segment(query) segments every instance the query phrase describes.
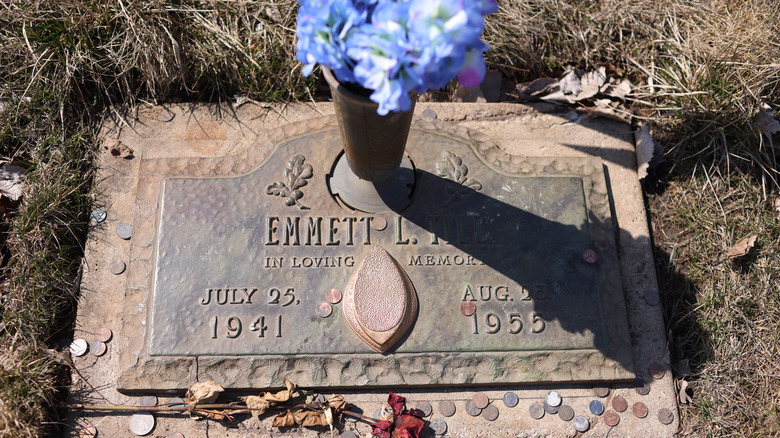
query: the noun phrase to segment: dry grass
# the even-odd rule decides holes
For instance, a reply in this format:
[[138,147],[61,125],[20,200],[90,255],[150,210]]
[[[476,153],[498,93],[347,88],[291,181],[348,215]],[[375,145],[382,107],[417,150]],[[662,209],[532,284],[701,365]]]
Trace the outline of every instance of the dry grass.
[[[487,23],[486,38],[494,49],[487,54],[490,65],[516,81],[558,76],[568,66],[589,70],[605,64],[613,75],[629,77],[636,88],[628,102],[637,122],[650,123],[655,136],[665,144],[671,164],[667,192],[652,201],[667,316],[679,351],[694,364],[695,404],[682,410],[682,434],[695,436],[778,435],[778,369],[772,360],[778,347],[778,217],[773,208],[778,183],[777,138],[759,134],[752,122],[762,101],[780,110],[780,3],[775,0],[659,0],[655,2],[611,0],[505,0]],[[51,1],[0,3],[0,154],[27,165],[28,190],[7,226],[3,247],[12,260],[2,271],[0,313],[0,436],[33,436],[44,433],[41,425],[56,389],[49,363],[37,352],[62,335],[70,314],[90,200],[91,170],[97,124],[106,114],[125,115],[136,101],[231,100],[245,96],[259,101],[308,99],[317,90],[318,78],[303,79],[294,58],[295,0],[180,1]],[[759,234],[757,250],[744,261],[717,263],[724,250],[751,231]]]

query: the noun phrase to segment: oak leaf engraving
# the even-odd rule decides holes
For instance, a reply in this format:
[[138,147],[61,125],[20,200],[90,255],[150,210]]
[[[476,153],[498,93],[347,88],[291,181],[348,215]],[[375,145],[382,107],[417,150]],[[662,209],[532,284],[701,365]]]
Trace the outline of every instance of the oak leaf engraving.
[[298,205],[303,211],[310,208],[298,202],[304,195],[300,188],[307,185],[308,181],[313,175],[313,169],[311,165],[305,163],[305,157],[301,154],[295,154],[287,163],[287,165],[283,172],[284,177],[284,181],[278,181],[271,184],[266,188],[266,193],[273,196],[286,197],[285,205],[289,206]]
[[436,167],[437,173],[440,177],[451,180],[459,184],[461,187],[454,187],[448,186],[444,189],[450,198],[444,205],[445,206],[452,202],[459,201],[461,197],[472,190],[478,191],[483,188],[482,184],[474,178],[468,179],[468,168],[460,157],[449,151],[443,151],[441,155],[441,160],[436,163]]

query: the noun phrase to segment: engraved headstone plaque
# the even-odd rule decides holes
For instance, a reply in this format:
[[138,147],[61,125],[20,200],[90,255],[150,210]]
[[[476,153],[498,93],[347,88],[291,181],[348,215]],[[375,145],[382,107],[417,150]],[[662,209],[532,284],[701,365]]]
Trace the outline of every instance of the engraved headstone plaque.
[[[334,119],[322,118],[270,133],[267,142],[236,157],[142,160],[126,296],[120,388],[127,390],[187,388],[195,380],[213,379],[230,388],[279,386],[286,377],[303,386],[394,386],[630,380],[634,378],[624,302],[606,184],[599,159],[509,157],[483,137],[445,124],[420,122],[413,125],[407,148],[415,181],[411,204],[403,210],[369,214],[347,208],[331,193],[329,182],[342,147]],[[345,293],[344,300],[327,304],[326,293],[333,288]],[[473,303],[474,312],[462,312],[463,302]],[[582,255],[589,249],[597,255],[596,261]],[[373,268],[383,263],[398,269]],[[324,304],[330,312],[317,311]]]

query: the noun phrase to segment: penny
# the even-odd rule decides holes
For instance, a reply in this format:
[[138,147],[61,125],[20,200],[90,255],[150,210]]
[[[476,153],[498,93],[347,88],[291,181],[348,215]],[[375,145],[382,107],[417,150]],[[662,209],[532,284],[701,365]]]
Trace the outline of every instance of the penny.
[[372,225],[375,230],[380,231],[384,230],[387,226],[387,222],[385,218],[381,217],[374,217],[370,220]]
[[604,411],[604,406],[600,401],[596,400],[592,400],[589,405],[589,411],[595,415],[601,415]]
[[650,390],[650,386],[649,382],[645,382],[644,380],[638,379],[637,379],[634,384],[636,392],[641,395],[645,395],[649,394]]
[[663,378],[665,374],[665,370],[664,366],[658,363],[653,363],[648,367],[648,371],[649,375],[655,379],[659,379]]
[[317,307],[315,311],[316,315],[322,318],[326,318],[330,316],[332,312],[332,307],[329,303],[325,302],[320,302]]
[[558,413],[559,417],[565,421],[571,421],[574,416],[574,411],[572,407],[568,405],[563,405],[559,407]]
[[447,401],[442,401],[438,403],[438,412],[442,415],[446,417],[450,417],[455,414],[456,410],[456,406],[452,401],[446,400]]
[[98,341],[96,341],[91,344],[90,349],[91,353],[95,356],[101,356],[106,353],[107,348],[105,343]]
[[588,430],[590,425],[590,424],[587,418],[583,416],[576,416],[574,419],[574,426],[576,430],[580,432],[584,432]]
[[648,414],[648,410],[647,406],[643,403],[639,402],[636,402],[632,407],[633,414],[638,418],[645,418]]
[[109,328],[103,327],[99,329],[98,329],[96,333],[96,340],[102,342],[108,342],[112,337],[112,332]]
[[482,417],[488,420],[489,421],[493,421],[497,419],[499,415],[499,413],[498,408],[494,405],[491,404],[486,407],[482,410]]
[[72,355],[77,356],[82,356],[86,354],[88,350],[88,345],[85,339],[75,339],[70,345],[70,350]]
[[665,425],[671,424],[674,419],[674,415],[670,410],[666,408],[661,408],[658,412],[657,416],[660,422]]
[[601,386],[597,386],[593,388],[594,393],[599,397],[606,397],[609,395],[610,391],[609,387]]
[[342,299],[342,292],[338,289],[334,288],[330,288],[326,293],[326,299],[329,303],[334,304],[335,304],[339,303]]
[[477,416],[481,414],[482,409],[476,407],[471,399],[466,404],[466,411],[469,415],[473,416]]
[[627,402],[625,398],[619,395],[616,395],[612,400],[612,407],[618,412],[624,412],[627,408],[628,407]]
[[556,407],[560,406],[562,402],[562,398],[559,393],[554,391],[551,391],[546,395],[545,400],[548,405],[552,407]]
[[506,406],[511,408],[516,406],[517,405],[519,400],[517,395],[513,392],[506,392],[503,396],[503,401],[505,405]]
[[139,401],[139,406],[147,407],[152,406],[156,406],[158,402],[158,398],[156,396],[152,395],[147,395],[149,396],[143,396]]
[[657,305],[660,301],[660,297],[658,293],[656,292],[651,292],[645,294],[644,298],[647,304],[653,306]]
[[420,401],[422,402],[418,402],[415,406],[416,409],[423,413],[423,417],[427,417],[431,415],[433,411],[432,405],[429,402],[425,401]]
[[125,240],[129,240],[131,238],[132,234],[132,226],[126,223],[122,222],[121,223],[117,225],[116,230],[117,235],[121,238]]
[[543,404],[544,411],[550,414],[557,414],[559,410],[559,406],[550,406],[546,400]]
[[97,433],[97,428],[93,425],[89,424],[81,428],[79,434],[79,438],[92,438],[96,437]]
[[183,434],[179,432],[173,432],[169,434],[167,438],[185,438]]
[[91,215],[90,214],[92,221],[93,219],[96,223],[100,223],[102,222],[106,219],[107,215],[106,211],[101,208],[96,208],[92,210]]
[[480,409],[483,409],[487,407],[489,403],[489,399],[486,394],[482,393],[478,393],[474,395],[472,399],[474,406]]
[[545,412],[545,410],[543,406],[539,403],[535,402],[529,406],[529,412],[532,418],[536,419],[540,419],[544,416]]
[[439,418],[438,418],[431,421],[430,424],[431,429],[433,430],[436,435],[443,435],[447,430],[447,424],[443,419]]
[[129,423],[129,428],[132,433],[138,436],[143,436],[149,434],[153,429],[155,425],[155,419],[153,415],[149,412],[141,411],[131,416]]
[[460,305],[460,309],[461,313],[465,316],[470,316],[474,314],[476,310],[476,306],[474,302],[470,301],[462,301]]
[[608,426],[613,427],[617,425],[620,421],[620,417],[619,416],[616,412],[612,410],[608,410],[604,415],[603,419],[605,424]]
[[122,274],[125,270],[126,266],[124,262],[120,260],[117,259],[110,262],[109,267],[110,272],[116,275]]
[[590,249],[586,249],[583,253],[582,256],[583,260],[587,263],[591,264],[595,263],[598,259],[598,255],[597,254],[594,250]]

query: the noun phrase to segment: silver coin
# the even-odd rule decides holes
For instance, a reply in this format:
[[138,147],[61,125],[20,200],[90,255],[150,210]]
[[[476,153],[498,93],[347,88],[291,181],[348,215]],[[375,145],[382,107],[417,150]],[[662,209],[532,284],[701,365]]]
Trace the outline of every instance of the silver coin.
[[503,401],[505,405],[506,406],[511,408],[516,406],[518,403],[518,396],[513,392],[506,392],[503,396]]
[[156,396],[152,395],[147,395],[149,396],[142,396],[139,402],[139,406],[143,406],[145,407],[152,406],[156,406],[158,402],[158,398]]
[[473,416],[477,416],[481,414],[482,410],[482,409],[477,408],[474,404],[472,400],[468,400],[466,404],[466,411],[469,415]]
[[106,211],[101,208],[96,208],[92,210],[91,215],[91,219],[95,221],[96,223],[100,223],[104,221],[106,219],[107,215]]
[[131,416],[129,423],[129,428],[132,433],[138,436],[143,436],[148,434],[154,429],[155,423],[155,419],[153,415],[149,412],[141,411]]
[[446,400],[438,403],[438,410],[440,414],[446,417],[450,417],[455,414],[456,410],[455,404],[452,401]]
[[543,404],[544,411],[548,413],[549,414],[557,414],[559,410],[559,406],[551,406],[546,402],[548,401],[544,401]]
[[649,293],[645,294],[644,298],[647,304],[653,306],[657,305],[660,301],[660,297],[658,293],[656,292],[651,292],[653,293]]
[[540,403],[536,402],[532,404],[531,404],[529,408],[529,412],[532,418],[536,419],[540,419],[544,416],[545,412],[544,408]]
[[427,108],[422,113],[422,117],[429,120],[433,120],[437,118],[437,114],[433,109]]
[[123,273],[124,272],[126,267],[125,263],[121,260],[116,259],[111,262],[110,261],[109,268],[110,272],[115,275],[119,275]]
[[86,340],[82,339],[75,339],[70,345],[70,350],[72,355],[80,357],[86,354],[88,350],[88,345]]
[[584,432],[588,430],[590,425],[590,424],[587,418],[583,416],[576,416],[573,421],[575,429],[580,432]]
[[659,420],[662,424],[667,425],[672,423],[674,419],[674,415],[670,410],[666,408],[663,408],[658,411],[657,416]]
[[132,234],[132,226],[126,223],[122,222],[116,227],[116,232],[119,237],[125,240],[129,240],[131,238]]
[[548,405],[552,407],[556,407],[560,406],[562,402],[562,398],[561,396],[558,392],[554,391],[550,391],[546,396],[545,400]]
[[186,406],[186,402],[181,398],[176,397],[178,398],[174,398],[170,399],[167,405],[170,407],[179,407],[183,408]]
[[436,435],[443,435],[447,430],[447,424],[443,419],[439,418],[438,418],[436,419],[435,419],[430,422],[430,426],[433,430]]

